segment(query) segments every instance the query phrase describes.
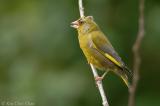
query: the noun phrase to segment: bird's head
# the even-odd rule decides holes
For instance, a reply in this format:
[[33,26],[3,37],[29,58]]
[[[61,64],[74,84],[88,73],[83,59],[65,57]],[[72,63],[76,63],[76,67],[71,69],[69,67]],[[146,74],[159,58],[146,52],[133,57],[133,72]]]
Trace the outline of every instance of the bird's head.
[[71,23],[71,27],[72,27],[78,30],[78,33],[83,34],[90,33],[88,32],[94,31],[98,29],[99,29],[98,26],[94,21],[92,16],[86,16],[88,17],[83,17]]

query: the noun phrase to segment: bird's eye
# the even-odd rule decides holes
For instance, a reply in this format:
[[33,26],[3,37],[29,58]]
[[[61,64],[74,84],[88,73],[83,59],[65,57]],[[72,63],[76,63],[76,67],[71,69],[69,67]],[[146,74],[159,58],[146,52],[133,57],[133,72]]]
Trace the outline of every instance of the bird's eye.
[[83,24],[85,22],[83,20],[79,20],[79,24]]

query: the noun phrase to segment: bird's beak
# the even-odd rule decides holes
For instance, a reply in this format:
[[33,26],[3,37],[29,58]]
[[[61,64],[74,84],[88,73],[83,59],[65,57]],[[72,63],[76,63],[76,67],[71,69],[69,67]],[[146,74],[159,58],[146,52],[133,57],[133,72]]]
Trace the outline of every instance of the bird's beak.
[[71,23],[71,27],[75,28],[76,30],[79,26],[79,23],[77,19],[76,21],[75,21]]

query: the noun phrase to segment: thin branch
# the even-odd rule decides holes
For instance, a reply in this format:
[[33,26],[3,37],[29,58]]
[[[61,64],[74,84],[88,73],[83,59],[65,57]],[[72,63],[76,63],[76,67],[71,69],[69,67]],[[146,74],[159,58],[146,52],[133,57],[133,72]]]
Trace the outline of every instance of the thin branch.
[[133,46],[133,53],[134,57],[133,68],[134,73],[133,71],[133,79],[132,84],[129,90],[129,101],[128,106],[135,106],[135,95],[137,87],[137,86],[139,79],[139,71],[141,62],[140,51],[141,44],[144,36],[145,31],[144,24],[144,6],[145,0],[139,0],[139,27],[138,31],[137,38]]
[[[100,81],[96,81],[100,94],[102,98],[102,102],[103,106],[109,106],[105,93],[103,87],[102,81],[98,80]],[[79,7],[80,17],[84,17],[84,10],[82,0],[79,0]],[[98,74],[97,71],[92,64],[90,64],[93,74],[95,78],[100,76]]]
[[80,17],[84,17],[84,10],[82,0],[79,0],[79,7]]
[[[102,98],[103,104],[102,102],[103,106],[109,106],[105,93],[103,87],[102,81],[100,80],[98,81],[96,81],[96,83],[98,87],[100,94]],[[92,64],[90,64],[93,74],[95,78],[100,76],[98,74],[97,71]]]

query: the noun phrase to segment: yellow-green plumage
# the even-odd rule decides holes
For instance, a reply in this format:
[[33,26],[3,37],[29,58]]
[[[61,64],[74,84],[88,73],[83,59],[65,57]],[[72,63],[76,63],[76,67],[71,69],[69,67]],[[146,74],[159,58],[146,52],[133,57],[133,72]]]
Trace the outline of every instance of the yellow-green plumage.
[[129,87],[129,83],[128,78],[131,72],[128,69],[125,65],[124,63],[116,52],[107,38],[103,33],[95,22],[94,22],[92,17],[90,16],[86,17],[84,17],[72,23],[72,27],[76,28],[78,31],[78,36],[80,47],[82,50],[84,54],[87,59],[88,63],[90,63],[92,64],[97,68],[101,70],[108,70],[108,69],[112,71],[121,77],[127,86]]

